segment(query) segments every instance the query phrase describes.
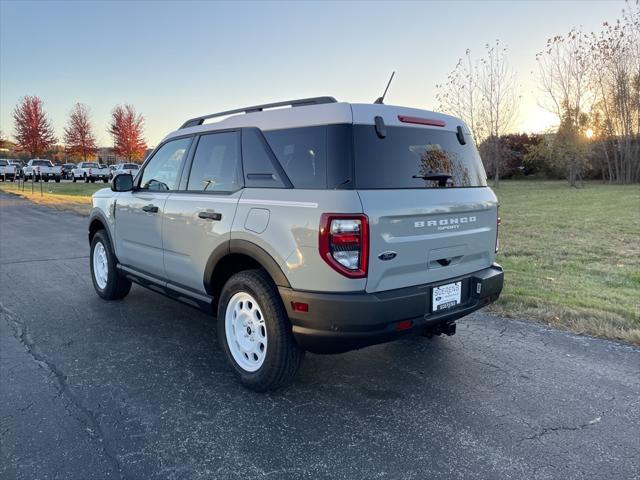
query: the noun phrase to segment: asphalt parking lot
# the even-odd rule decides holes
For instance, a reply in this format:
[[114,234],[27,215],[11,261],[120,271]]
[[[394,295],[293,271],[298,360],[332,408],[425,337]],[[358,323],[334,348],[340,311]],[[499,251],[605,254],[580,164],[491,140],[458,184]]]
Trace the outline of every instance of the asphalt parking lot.
[[89,274],[85,218],[35,205],[0,192],[0,479],[115,479],[378,478],[401,479],[529,479],[640,478],[640,348],[548,329],[539,325],[477,313],[460,322],[456,336],[431,339],[417,337],[336,356],[309,355],[297,381],[285,391],[257,395],[239,386],[216,345],[214,318],[136,286],[123,302],[105,303],[94,294]]

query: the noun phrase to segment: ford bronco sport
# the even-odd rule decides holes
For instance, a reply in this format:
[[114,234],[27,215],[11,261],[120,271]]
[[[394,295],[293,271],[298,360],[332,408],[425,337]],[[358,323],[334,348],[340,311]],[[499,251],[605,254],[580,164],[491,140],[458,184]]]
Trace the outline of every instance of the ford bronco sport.
[[454,334],[456,320],[496,300],[502,289],[503,271],[494,261],[498,242],[498,201],[487,183],[482,163],[467,126],[457,118],[422,110],[377,104],[348,104],[326,96],[243,108],[190,119],[161,142],[134,177],[126,173],[116,176],[111,187],[94,193],[89,225],[90,263],[93,284],[99,296],[109,301],[126,297],[133,281],[183,302],[216,313],[219,345],[243,384],[256,391],[270,390],[289,383],[301,366],[305,352],[336,353],[388,341],[405,334]]

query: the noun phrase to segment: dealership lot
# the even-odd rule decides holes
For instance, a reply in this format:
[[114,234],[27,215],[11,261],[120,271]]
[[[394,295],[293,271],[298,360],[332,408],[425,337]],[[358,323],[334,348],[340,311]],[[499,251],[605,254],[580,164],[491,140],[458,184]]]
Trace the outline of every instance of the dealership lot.
[[234,378],[216,344],[213,318],[136,286],[124,302],[104,303],[94,293],[89,275],[86,220],[78,215],[55,211],[0,192],[0,478],[346,478],[633,478],[640,469],[638,425],[640,421],[640,350],[636,347],[550,330],[538,325],[478,314],[460,322],[456,336],[432,339],[414,338],[335,356],[309,355],[296,384],[280,393],[261,395],[243,389]]

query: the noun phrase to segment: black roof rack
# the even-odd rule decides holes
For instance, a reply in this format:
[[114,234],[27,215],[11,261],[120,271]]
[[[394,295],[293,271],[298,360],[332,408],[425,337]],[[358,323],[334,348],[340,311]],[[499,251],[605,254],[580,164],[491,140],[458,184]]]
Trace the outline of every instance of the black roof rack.
[[293,100],[253,106],[206,115],[190,119],[183,124],[180,129],[201,125],[202,125],[204,121],[211,118],[240,113],[250,113],[262,111],[265,109],[288,106],[294,107],[333,103],[338,102],[334,97],[326,96],[322,97],[317,97]]

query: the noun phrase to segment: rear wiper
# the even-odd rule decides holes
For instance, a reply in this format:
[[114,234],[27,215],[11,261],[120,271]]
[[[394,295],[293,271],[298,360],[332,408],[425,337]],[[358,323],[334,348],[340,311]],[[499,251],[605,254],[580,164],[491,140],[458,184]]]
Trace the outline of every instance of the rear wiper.
[[448,180],[452,178],[452,175],[442,172],[432,172],[419,175],[413,175],[412,178],[416,178],[426,180],[438,181],[439,187],[445,187]]

